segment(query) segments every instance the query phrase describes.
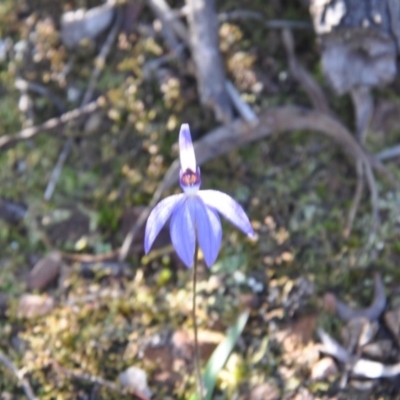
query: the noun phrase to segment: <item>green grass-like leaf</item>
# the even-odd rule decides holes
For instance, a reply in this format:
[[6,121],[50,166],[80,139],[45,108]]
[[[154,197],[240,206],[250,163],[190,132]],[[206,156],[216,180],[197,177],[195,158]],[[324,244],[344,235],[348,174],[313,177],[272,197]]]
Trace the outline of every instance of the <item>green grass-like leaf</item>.
[[[214,390],[218,374],[224,366],[243,331],[249,316],[249,311],[247,310],[242,312],[235,324],[229,329],[224,340],[216,348],[207,363],[203,376],[203,381],[206,392],[205,400],[211,400]],[[190,399],[192,400],[196,400],[196,395],[192,395]]]

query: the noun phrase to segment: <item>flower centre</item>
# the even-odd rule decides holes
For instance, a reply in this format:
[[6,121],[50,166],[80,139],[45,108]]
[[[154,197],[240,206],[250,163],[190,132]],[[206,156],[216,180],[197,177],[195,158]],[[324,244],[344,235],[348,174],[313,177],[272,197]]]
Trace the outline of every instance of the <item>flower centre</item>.
[[182,186],[187,187],[195,186],[199,186],[201,181],[200,174],[201,173],[196,173],[192,171],[188,168],[186,171],[182,173],[180,178]]

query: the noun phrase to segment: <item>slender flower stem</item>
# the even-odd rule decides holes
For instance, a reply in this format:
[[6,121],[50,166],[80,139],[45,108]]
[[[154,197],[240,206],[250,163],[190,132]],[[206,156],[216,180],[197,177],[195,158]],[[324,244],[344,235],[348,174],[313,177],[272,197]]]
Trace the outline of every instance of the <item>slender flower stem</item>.
[[193,274],[193,287],[192,310],[192,315],[194,331],[194,355],[195,371],[197,384],[198,400],[202,400],[203,398],[204,390],[203,383],[201,375],[200,360],[200,352],[198,340],[198,331],[196,315],[196,292],[197,274],[198,252],[198,244],[196,243],[194,259]]

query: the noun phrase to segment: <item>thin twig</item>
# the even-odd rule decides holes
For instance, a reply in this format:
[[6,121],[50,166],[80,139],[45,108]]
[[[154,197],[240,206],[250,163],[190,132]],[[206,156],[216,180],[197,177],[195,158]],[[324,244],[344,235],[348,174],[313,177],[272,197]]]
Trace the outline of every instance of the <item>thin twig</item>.
[[288,29],[282,29],[282,39],[286,52],[288,60],[290,72],[293,76],[300,84],[308,96],[314,108],[328,114],[333,114],[330,108],[326,97],[322,89],[312,76],[298,61],[295,53],[293,33]]
[[45,192],[43,197],[45,201],[49,201],[53,194],[60,175],[62,171],[65,162],[68,157],[69,153],[72,148],[74,138],[69,137],[63,146],[56,163],[55,167],[54,167],[50,176],[50,179],[46,187]]
[[42,85],[35,82],[30,82],[22,78],[18,78],[15,82],[15,86],[20,92],[24,92],[31,91],[40,95],[46,97],[54,104],[57,109],[59,114],[65,113],[65,107],[61,99],[53,93],[52,94],[51,90]]
[[72,137],[68,139],[65,143],[57,161],[56,165],[51,174],[51,176],[45,191],[44,196],[44,201],[49,201],[51,198],[55,188],[57,182],[64,164],[72,147],[73,141]]
[[[353,102],[356,109],[356,135],[359,145],[363,147],[369,123],[373,110],[373,100],[369,88],[362,88],[364,89],[353,90],[352,93]],[[366,157],[366,161],[358,160],[357,163],[362,163],[361,167],[366,174],[367,181],[370,182],[370,193],[372,202],[373,220],[373,224],[371,233],[371,237],[375,235],[380,223],[379,210],[378,206],[379,198],[378,192],[374,177],[371,168],[367,168],[371,165],[370,158]],[[364,182],[359,182],[356,189],[360,190],[360,198],[363,191]],[[357,174],[358,179],[363,181],[363,174]],[[355,196],[353,201],[357,201],[357,197]],[[379,163],[378,159],[376,162]]]
[[[95,262],[100,262],[114,260],[118,259],[119,253],[120,253],[120,249],[116,249],[116,250],[105,253],[92,255],[94,254],[82,254],[80,253],[78,254],[61,252],[62,257],[67,260],[78,262],[86,263]],[[54,249],[54,246],[49,247]]]
[[139,391],[125,390],[120,387],[120,386],[111,381],[109,381],[103,378],[98,376],[69,369],[62,366],[54,360],[53,365],[57,370],[66,375],[72,378],[85,381],[105,387],[120,394],[121,395],[125,394],[129,391],[132,395],[141,400],[150,400],[147,396],[142,395]]
[[100,377],[94,375],[67,370],[63,369],[65,373],[76,379],[87,381],[93,383],[106,387],[111,390],[121,393],[123,392],[115,383],[108,381]]
[[220,13],[218,17],[220,23],[237,20],[247,19],[256,20],[262,22],[267,28],[272,29],[306,29],[310,30],[313,29],[312,24],[306,21],[284,20],[268,20],[260,13],[253,11],[237,9],[232,11]]
[[343,363],[347,363],[351,360],[351,356],[346,349],[330,336],[320,327],[317,332],[320,339],[323,344],[322,352],[323,352],[334,357]]
[[[373,110],[373,101],[370,89],[365,87],[358,87],[351,90],[351,96],[354,108],[355,108],[356,128],[356,137],[361,146],[364,144],[369,124]],[[360,205],[362,196],[364,191],[365,183],[364,167],[363,163],[359,160],[356,165],[357,175],[357,182],[352,204],[349,212],[345,231],[343,236],[347,237],[350,235],[354,222],[356,214]],[[375,234],[378,227],[379,221],[378,209],[375,209],[374,214],[375,215],[373,220],[374,224],[372,234]]]
[[400,184],[398,180],[394,174],[389,170],[387,168],[377,157],[373,155],[366,152],[366,156],[368,160],[368,161],[374,170],[378,172],[386,179],[389,184],[395,188],[400,190]]
[[155,59],[149,61],[144,64],[142,69],[143,71],[143,75],[144,79],[149,79],[152,75],[156,71],[164,64],[181,57],[182,53],[185,48],[185,45],[181,43],[174,51],[172,50],[168,53]]
[[[179,39],[176,34],[171,25],[177,25],[171,22],[172,20],[168,18],[164,10],[165,6],[162,1],[154,0],[148,0],[148,4],[161,23],[162,35],[168,46],[173,54],[176,54],[177,58],[183,60],[184,56],[182,52],[182,46]],[[185,46],[189,43],[185,42]]]
[[248,104],[244,102],[240,96],[240,94],[236,88],[231,81],[227,79],[225,84],[227,93],[230,97],[233,104],[236,108],[242,118],[246,121],[253,124],[257,122],[257,116]]
[[357,179],[355,192],[354,193],[353,199],[348,215],[345,228],[343,232],[343,237],[348,238],[352,230],[355,219],[361,200],[364,190],[364,170],[362,161],[357,161],[356,164]]
[[369,162],[368,157],[364,157],[366,158],[362,160],[370,192],[371,203],[372,215],[372,226],[371,235],[374,236],[379,226],[380,222],[379,209],[379,204],[378,206],[379,200],[378,189],[376,183],[375,177],[372,170],[371,165]]
[[77,108],[65,113],[58,117],[50,119],[43,123],[42,124],[24,129],[19,132],[15,134],[9,135],[5,135],[0,137],[0,150],[8,147],[17,143],[21,141],[30,139],[37,135],[37,134],[51,131],[67,123],[89,114],[98,109],[100,106],[99,102],[95,101],[90,103],[83,107]]
[[400,145],[395,145],[395,146],[385,149],[375,155],[376,158],[381,161],[385,161],[400,156]]
[[358,86],[351,89],[350,93],[354,109],[355,118],[356,122],[355,124],[356,128],[356,136],[360,144],[364,144],[368,132],[368,128],[373,114],[374,108],[374,104],[372,95],[370,87],[364,86]]
[[[122,9],[118,6],[115,22],[107,37],[107,38],[94,62],[95,66],[90,78],[89,84],[81,103],[82,108],[88,103],[92,97],[99,77],[104,68],[106,61],[108,55],[120,29],[123,15],[122,14]],[[55,167],[52,172],[51,176],[45,191],[44,198],[46,201],[50,200],[52,196],[64,164],[72,148],[74,139],[70,136],[65,143],[59,156]]]
[[[261,13],[254,11],[242,9],[235,9],[235,10],[219,13],[218,18],[219,23],[221,23],[238,20],[255,20],[263,23],[266,28],[273,29],[299,29],[312,30],[313,28],[312,24],[308,21],[294,20],[266,19]],[[179,9],[172,9],[166,12],[164,16],[165,20],[175,20],[188,15],[188,7],[184,6]]]
[[12,361],[0,350],[0,363],[2,363],[17,379],[19,383],[23,389],[27,398],[30,400],[37,400],[37,398],[34,393],[29,382],[24,376],[24,374],[20,372]]
[[178,19],[171,18],[172,11],[168,3],[164,0],[147,0],[150,7],[162,23],[166,30],[167,35],[165,38],[168,44],[173,51],[179,44],[178,38],[189,47],[189,36],[186,28],[184,24]]

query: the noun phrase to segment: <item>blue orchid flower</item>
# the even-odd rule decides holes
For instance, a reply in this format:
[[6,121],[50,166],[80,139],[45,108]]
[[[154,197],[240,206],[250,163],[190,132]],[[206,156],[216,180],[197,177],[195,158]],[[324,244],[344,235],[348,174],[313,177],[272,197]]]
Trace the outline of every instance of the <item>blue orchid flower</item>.
[[179,257],[188,268],[193,266],[196,238],[203,253],[205,262],[208,267],[214,264],[220,249],[222,237],[222,231],[219,213],[250,237],[255,234],[248,218],[242,207],[230,196],[222,192],[214,190],[199,190],[201,182],[200,170],[197,166],[190,131],[188,124],[182,124],[179,136],[180,164],[180,184],[184,193],[169,196],[160,202],[152,211],[147,221],[145,232],[144,246],[146,255],[149,251],[161,229],[170,217],[170,234],[173,245]]

